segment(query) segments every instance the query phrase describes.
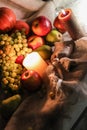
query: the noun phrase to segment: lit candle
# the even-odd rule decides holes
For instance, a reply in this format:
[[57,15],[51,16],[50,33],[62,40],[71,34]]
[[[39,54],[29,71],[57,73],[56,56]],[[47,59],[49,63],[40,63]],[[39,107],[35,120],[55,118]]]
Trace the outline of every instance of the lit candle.
[[23,62],[23,66],[27,69],[29,70],[33,70],[36,71],[42,78],[43,76],[43,75],[47,67],[47,64],[37,52],[33,52],[29,54],[24,58]]
[[58,17],[59,19],[63,24],[70,35],[73,40],[76,40],[84,36],[84,34],[79,23],[73,13],[71,9],[61,9],[63,10],[59,13]]

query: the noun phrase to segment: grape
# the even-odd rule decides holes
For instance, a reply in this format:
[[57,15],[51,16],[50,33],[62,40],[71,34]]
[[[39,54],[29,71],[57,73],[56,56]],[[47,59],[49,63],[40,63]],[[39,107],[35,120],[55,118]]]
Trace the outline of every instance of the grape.
[[26,36],[22,30],[22,32],[16,31],[17,32],[10,34],[12,35],[4,34],[0,34],[0,64],[2,75],[0,78],[1,82],[1,85],[4,86],[5,90],[5,91],[9,91],[9,89],[13,91],[16,91],[20,89],[21,87],[21,83],[20,78],[21,80],[21,75],[24,69],[22,65],[18,64],[15,63],[16,58],[20,55],[24,55],[24,57],[29,53],[33,52],[32,51],[32,49],[27,47],[29,46],[28,45]]
[[5,41],[1,41],[0,44],[0,46],[5,45]]
[[2,78],[3,83],[6,85],[8,84],[8,80],[6,78]]

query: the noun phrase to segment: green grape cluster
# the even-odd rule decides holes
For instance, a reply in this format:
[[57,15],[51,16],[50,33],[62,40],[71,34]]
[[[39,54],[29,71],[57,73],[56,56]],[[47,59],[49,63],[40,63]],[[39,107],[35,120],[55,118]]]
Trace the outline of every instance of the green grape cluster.
[[5,89],[9,89],[9,88],[14,91],[17,90],[19,90],[21,86],[21,82],[20,80],[23,69],[23,66],[19,64],[15,63],[15,61],[17,57],[18,56],[23,55],[25,58],[26,54],[27,54],[33,51],[31,50],[33,49],[29,48],[28,49],[27,38],[24,32],[22,31],[23,32],[15,31],[17,32],[10,34],[12,35],[4,34],[0,34],[0,62],[1,74],[0,78],[1,80],[1,84]]

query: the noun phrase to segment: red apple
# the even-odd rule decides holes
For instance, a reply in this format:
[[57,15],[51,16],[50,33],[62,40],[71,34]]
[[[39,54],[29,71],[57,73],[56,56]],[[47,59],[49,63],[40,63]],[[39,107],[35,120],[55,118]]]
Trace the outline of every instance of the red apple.
[[21,79],[23,87],[27,89],[31,92],[38,90],[40,88],[42,81],[41,77],[40,76],[36,71],[32,70],[27,70],[22,74]]
[[57,29],[62,33],[64,33],[66,30],[64,26],[60,21],[58,18],[58,15],[54,20],[53,24],[56,29]]
[[30,31],[30,27],[29,24],[24,21],[21,20],[17,20],[15,25],[13,29],[13,31],[17,30],[22,31],[22,29],[25,29],[25,34],[28,35]]
[[28,40],[28,47],[33,49],[34,50],[39,47],[43,45],[44,45],[44,39],[42,37],[35,35],[33,35],[29,37]]
[[12,12],[14,11],[9,8],[5,7],[0,7],[0,32],[7,32],[11,30],[14,26],[16,22],[16,16],[14,12]]
[[52,27],[51,21],[46,17],[44,16],[39,16],[33,20],[32,25],[32,30],[35,34],[40,36],[44,36],[49,32],[51,31]]
[[23,59],[24,61],[24,57],[25,56],[21,55],[17,57],[15,61],[15,63],[20,64],[22,65]]

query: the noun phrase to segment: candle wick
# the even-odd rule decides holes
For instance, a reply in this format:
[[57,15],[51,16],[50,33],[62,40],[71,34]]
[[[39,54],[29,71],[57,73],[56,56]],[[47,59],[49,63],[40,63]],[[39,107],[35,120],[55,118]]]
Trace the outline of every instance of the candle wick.
[[61,11],[63,15],[66,15],[66,13],[64,9],[61,10]]

